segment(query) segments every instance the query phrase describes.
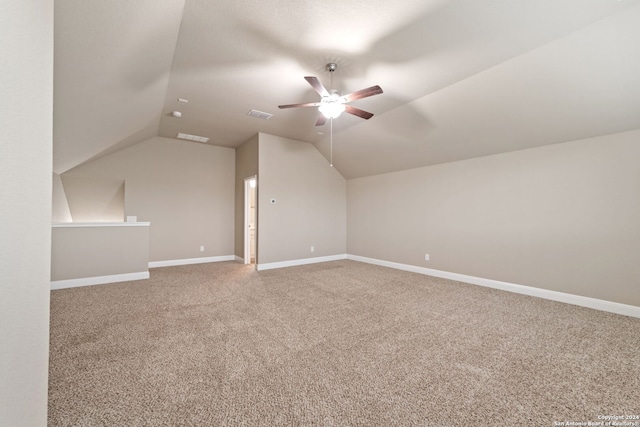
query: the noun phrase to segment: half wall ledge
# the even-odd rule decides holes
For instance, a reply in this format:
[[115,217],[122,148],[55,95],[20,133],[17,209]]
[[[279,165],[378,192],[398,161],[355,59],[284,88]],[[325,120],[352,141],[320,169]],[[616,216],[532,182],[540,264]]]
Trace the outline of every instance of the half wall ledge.
[[93,222],[91,223],[62,223],[52,224],[51,281],[52,289],[119,282],[126,280],[137,280],[149,278],[149,232],[150,222]]

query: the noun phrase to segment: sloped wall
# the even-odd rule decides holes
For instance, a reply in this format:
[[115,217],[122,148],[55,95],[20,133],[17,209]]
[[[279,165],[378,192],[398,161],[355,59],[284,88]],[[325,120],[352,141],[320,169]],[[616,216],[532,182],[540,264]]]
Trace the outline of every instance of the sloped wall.
[[123,179],[97,179],[84,176],[76,176],[69,174],[62,177],[64,192],[67,197],[69,209],[73,222],[120,222],[124,221],[124,207],[125,187]]
[[[636,286],[640,281],[640,205],[639,130],[474,159],[349,180],[348,185],[348,250],[349,254],[562,292],[632,305],[640,306],[640,294]],[[429,262],[424,259],[426,252],[431,256]]]
[[52,176],[52,223],[60,223],[71,222],[73,221],[69,207],[68,202],[63,184],[60,175],[53,173]]

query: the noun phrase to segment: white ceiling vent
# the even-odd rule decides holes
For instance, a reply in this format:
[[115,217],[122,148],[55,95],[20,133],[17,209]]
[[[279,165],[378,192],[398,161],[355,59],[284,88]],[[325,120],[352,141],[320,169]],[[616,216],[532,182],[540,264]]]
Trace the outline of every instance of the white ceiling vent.
[[261,119],[266,120],[270,119],[273,115],[273,114],[268,113],[252,109],[252,110],[248,112],[249,116]]
[[182,139],[199,142],[205,143],[209,141],[210,138],[199,136],[182,133],[178,133],[176,138]]

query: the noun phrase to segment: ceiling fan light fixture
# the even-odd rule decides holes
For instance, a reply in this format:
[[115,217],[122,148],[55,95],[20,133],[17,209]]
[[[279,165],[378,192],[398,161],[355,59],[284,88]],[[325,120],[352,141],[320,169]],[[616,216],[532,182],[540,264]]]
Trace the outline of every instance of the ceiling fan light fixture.
[[[317,107],[322,115],[316,122],[316,126],[322,126],[326,123],[326,119],[333,119],[338,117],[345,111],[348,113],[367,120],[374,116],[373,114],[347,104],[354,101],[383,93],[382,89],[377,85],[363,89],[341,96],[339,91],[335,90],[329,91],[324,87],[317,77],[309,76],[303,77],[321,97],[320,102],[312,102],[282,105],[277,106],[281,109],[297,107]],[[337,68],[337,64],[333,63],[328,63],[326,68],[333,77],[333,73]]]
[[335,93],[327,97],[322,97],[321,104],[318,109],[325,117],[331,119],[339,117],[346,107],[339,95]]

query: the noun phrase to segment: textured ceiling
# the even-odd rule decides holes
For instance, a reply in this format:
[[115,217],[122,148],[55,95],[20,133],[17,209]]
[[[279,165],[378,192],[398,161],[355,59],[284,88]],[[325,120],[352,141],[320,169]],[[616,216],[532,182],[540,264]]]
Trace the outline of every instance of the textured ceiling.
[[[385,93],[351,104],[376,114],[368,121],[345,114],[334,120],[333,152],[335,168],[350,178],[481,156],[640,128],[640,0],[333,0],[318,1],[185,0],[55,0],[54,172],[61,173],[86,161],[158,135],[173,138],[180,132],[210,137],[209,143],[233,148],[260,132],[311,142],[329,157],[329,124],[321,128],[313,126],[319,114],[314,108],[278,110],[278,104],[316,102],[319,97],[302,77],[317,75],[326,86],[347,93],[378,83]],[[247,116],[251,108],[275,114],[268,122]],[[324,69],[327,61],[339,64],[332,78]],[[182,111],[182,118],[170,117],[173,110]],[[177,102],[179,97],[190,100],[187,104]]]

